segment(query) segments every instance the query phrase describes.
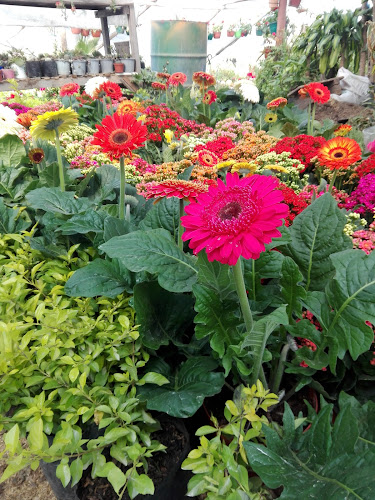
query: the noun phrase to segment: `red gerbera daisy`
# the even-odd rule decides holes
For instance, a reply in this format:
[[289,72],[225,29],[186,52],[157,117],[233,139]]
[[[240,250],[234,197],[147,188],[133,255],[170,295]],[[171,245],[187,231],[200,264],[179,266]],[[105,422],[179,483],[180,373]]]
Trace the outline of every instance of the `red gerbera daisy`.
[[168,83],[173,86],[177,86],[180,84],[182,85],[186,82],[187,78],[187,77],[184,73],[180,72],[176,72],[171,75],[168,80]]
[[206,149],[203,150],[198,153],[198,159],[201,164],[208,167],[211,167],[215,165],[219,162],[219,157],[214,153]]
[[334,130],[333,135],[336,137],[340,136],[343,137],[347,135],[352,129],[352,127],[348,124],[342,124],[344,125],[340,125],[337,129]]
[[170,76],[170,74],[163,72],[158,72],[157,75],[157,77],[161,79],[168,80]]
[[60,93],[59,91],[61,97],[74,95],[75,94],[79,92],[80,88],[79,84],[77,83],[66,83],[68,84],[64,84],[60,89]]
[[307,85],[305,88],[309,95],[311,99],[315,102],[322,104],[326,103],[330,98],[330,92],[328,88],[322,84],[317,82],[315,82]]
[[182,226],[186,229],[182,236],[183,241],[190,240],[189,246],[193,249],[194,254],[199,253],[205,247],[208,259],[212,261],[216,260],[224,264],[235,265],[241,255],[246,259],[257,259],[265,249],[264,245],[271,242],[272,238],[281,236],[277,227],[282,225],[282,219],[288,215],[288,207],[283,202],[283,194],[278,188],[278,180],[273,177],[255,175],[251,177],[239,178],[238,174],[228,173],[226,177],[226,185],[219,179],[217,187],[210,187],[207,193],[199,195],[196,203],[191,203],[185,209],[186,215],[181,218]]
[[275,99],[266,104],[267,109],[274,109],[281,108],[285,107],[287,103],[287,99],[282,97],[279,97]]
[[308,93],[307,89],[306,87],[308,86],[304,86],[304,87],[298,90],[298,93],[301,98],[307,98],[309,94]]
[[124,155],[131,155],[131,151],[142,146],[147,137],[147,128],[131,114],[125,114],[121,115],[115,114],[112,116],[107,116],[102,120],[101,125],[96,125],[97,131],[94,135],[94,138],[90,144],[101,146],[103,152],[108,153],[111,158],[119,158]]
[[94,98],[97,98],[104,94],[109,97],[113,100],[119,100],[122,96],[122,91],[120,86],[114,82],[106,81],[101,84],[94,92]]
[[353,139],[345,137],[336,137],[326,142],[318,152],[318,156],[320,164],[333,170],[344,167],[345,168],[361,160],[362,153],[359,144]]
[[165,91],[167,89],[167,85],[163,83],[159,82],[152,82],[151,87],[158,90]]
[[208,191],[208,185],[202,182],[196,181],[189,181],[177,179],[169,180],[161,182],[152,182],[148,183],[143,186],[145,190],[141,193],[146,199],[155,198],[159,201],[160,199],[165,197],[169,198],[174,197],[187,200],[191,202],[196,200],[197,196],[200,194]]
[[217,95],[214,91],[210,90],[209,90],[204,94],[203,99],[203,103],[206,104],[210,105],[217,100]]

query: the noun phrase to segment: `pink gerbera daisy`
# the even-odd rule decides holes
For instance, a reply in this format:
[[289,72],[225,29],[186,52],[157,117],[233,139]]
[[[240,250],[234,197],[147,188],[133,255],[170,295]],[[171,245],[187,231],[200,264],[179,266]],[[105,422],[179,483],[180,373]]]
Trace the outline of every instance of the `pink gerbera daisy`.
[[265,249],[265,244],[270,243],[272,239],[281,235],[277,228],[282,225],[282,219],[288,216],[288,207],[283,202],[283,194],[278,188],[278,180],[273,177],[255,175],[240,179],[237,173],[228,173],[226,177],[226,185],[219,179],[217,187],[210,187],[207,193],[199,195],[196,203],[190,203],[185,209],[186,215],[181,218],[182,226],[186,228],[181,238],[185,241],[190,240],[189,246],[193,249],[195,255],[205,248],[209,262],[216,260],[224,264],[235,265],[241,255],[246,259],[257,259]]
[[197,196],[208,191],[208,185],[198,181],[191,181],[175,179],[159,182],[151,182],[144,185],[145,191],[141,193],[146,199],[156,198],[156,202],[165,197],[169,198],[174,197],[187,200],[191,202],[196,200]]

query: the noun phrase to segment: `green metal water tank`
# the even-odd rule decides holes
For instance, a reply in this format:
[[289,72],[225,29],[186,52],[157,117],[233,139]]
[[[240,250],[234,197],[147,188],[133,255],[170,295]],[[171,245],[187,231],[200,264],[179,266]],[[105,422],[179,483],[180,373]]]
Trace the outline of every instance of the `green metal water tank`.
[[151,21],[151,69],[155,71],[162,71],[168,61],[167,73],[182,72],[187,75],[187,83],[191,85],[193,72],[206,70],[207,45],[207,24],[203,22],[179,21]]

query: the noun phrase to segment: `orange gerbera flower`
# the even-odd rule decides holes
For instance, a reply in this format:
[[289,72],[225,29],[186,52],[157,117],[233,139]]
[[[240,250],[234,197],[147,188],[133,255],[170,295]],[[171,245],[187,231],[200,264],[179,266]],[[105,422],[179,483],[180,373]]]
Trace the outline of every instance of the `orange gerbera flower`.
[[152,82],[151,87],[152,85],[152,88],[162,91],[165,91],[167,89],[167,85],[163,83],[159,82]]
[[343,137],[336,137],[326,142],[318,152],[318,156],[320,164],[333,170],[341,168],[345,168],[355,163],[361,159],[361,149],[358,143],[354,139]]
[[288,102],[286,98],[280,97],[276,98],[271,101],[266,105],[267,109],[273,109],[282,108],[286,106],[287,102]]
[[94,138],[90,144],[101,146],[104,153],[108,153],[112,159],[119,158],[124,155],[131,155],[132,150],[136,149],[144,145],[147,135],[147,128],[131,114],[125,114],[119,115],[115,113],[113,116],[107,116],[102,120],[101,125],[96,125],[97,131],[94,135]]
[[157,77],[161,79],[168,80],[170,76],[171,75],[165,72],[158,72],[157,75]]
[[143,113],[145,110],[143,106],[138,102],[137,102],[130,100],[124,100],[119,104],[117,108],[116,113],[120,115],[129,114],[135,115],[138,113]]
[[199,152],[198,157],[199,162],[203,165],[208,167],[212,167],[217,164],[219,160],[218,156],[214,153],[208,150],[203,150]]
[[169,78],[167,83],[173,86],[177,86],[180,84],[182,85],[186,82],[187,78],[187,77],[184,73],[180,72],[175,72],[177,73],[173,73]]
[[66,96],[71,96],[75,94],[79,93],[80,87],[81,86],[77,83],[66,83],[68,84],[64,84],[60,89],[60,93],[59,91],[61,97]]
[[205,88],[216,84],[216,80],[214,76],[204,72],[200,71],[194,73],[192,78],[194,82]]
[[328,88],[322,84],[317,82],[316,82],[308,84],[305,88],[311,99],[315,102],[322,104],[326,103],[330,98],[330,92]]
[[342,124],[344,125],[340,125],[333,133],[335,137],[339,136],[343,137],[347,135],[352,129],[352,127],[351,126],[347,124]]
[[38,117],[37,116],[34,112],[30,111],[27,111],[29,112],[19,114],[16,121],[20,124],[26,128],[29,128],[34,120]]
[[301,98],[307,98],[309,96],[306,86],[304,86],[304,87],[298,90],[298,93]]

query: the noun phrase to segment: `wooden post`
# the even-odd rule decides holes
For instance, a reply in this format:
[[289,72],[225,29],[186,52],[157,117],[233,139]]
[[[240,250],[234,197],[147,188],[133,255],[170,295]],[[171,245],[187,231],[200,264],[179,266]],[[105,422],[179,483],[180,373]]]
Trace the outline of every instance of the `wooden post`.
[[286,20],[287,0],[279,0],[278,16],[277,23],[276,45],[277,46],[279,46],[283,44],[285,34],[286,22]]
[[102,17],[100,18],[101,22],[102,32],[103,38],[103,42],[106,56],[111,54],[110,43],[109,33],[108,26],[108,22],[107,17]]
[[135,60],[135,71],[139,73],[141,69],[140,62],[139,49],[137,36],[136,23],[134,4],[129,4],[129,18],[128,16],[129,21],[128,26],[129,24],[129,32],[132,56]]
[[[367,27],[366,23],[369,18],[365,15],[363,15],[361,20],[362,26],[362,43],[363,45],[361,50],[360,59],[359,73],[361,76],[365,76],[366,72],[366,68],[367,52],[368,52],[367,47]],[[368,7],[367,0],[362,0],[362,9],[364,10]]]

